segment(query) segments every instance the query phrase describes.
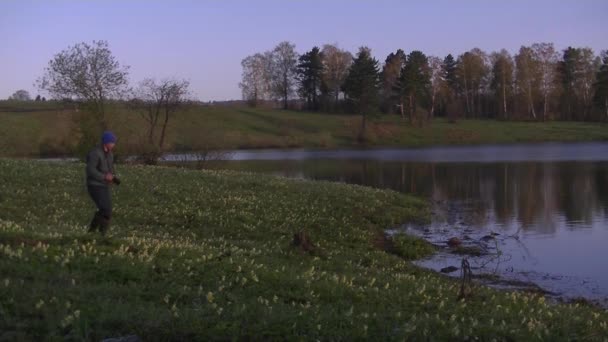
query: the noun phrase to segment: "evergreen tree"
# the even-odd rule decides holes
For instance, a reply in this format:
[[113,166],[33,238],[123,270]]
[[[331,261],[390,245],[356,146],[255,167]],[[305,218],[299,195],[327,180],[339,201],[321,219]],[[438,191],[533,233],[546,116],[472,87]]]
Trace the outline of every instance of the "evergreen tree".
[[564,51],[562,60],[558,64],[559,75],[562,82],[563,96],[561,96],[562,106],[562,112],[567,120],[584,120],[589,118],[592,102],[592,86],[595,81],[596,73],[594,62],[594,55],[592,50],[588,48],[576,48],[568,47]]
[[417,108],[420,102],[424,102],[428,99],[431,85],[431,75],[428,60],[425,54],[420,51],[413,51],[408,55],[399,80],[399,85],[400,91],[404,96],[408,105],[408,111],[410,118],[410,122],[413,124],[417,122],[422,123],[426,118],[417,118]]
[[366,141],[366,124],[367,118],[373,114],[377,103],[379,83],[379,78],[378,61],[371,56],[371,50],[366,47],[361,47],[349,71],[344,84],[344,91],[349,101],[353,104],[356,111],[362,115],[361,129],[359,135],[359,141]]
[[312,50],[299,57],[299,62],[297,66],[297,73],[299,88],[298,90],[301,97],[306,100],[307,105],[307,109],[318,110],[319,106],[318,96],[322,86],[323,64],[322,60],[323,56],[318,47],[314,47]]
[[[403,50],[399,49],[394,53],[389,54],[386,59],[380,75],[382,99],[381,108],[384,112],[392,113],[396,105],[401,105],[402,103],[398,95],[395,91],[401,72],[406,61],[406,56]],[[403,111],[401,108],[401,113],[403,116]]]
[[596,75],[595,91],[594,96],[594,100],[597,106],[605,111],[605,119],[608,120],[608,49],[602,53],[602,63],[599,70]]
[[453,93],[456,93],[457,85],[458,84],[457,77],[457,62],[451,54],[449,54],[444,58],[443,65],[446,82]]

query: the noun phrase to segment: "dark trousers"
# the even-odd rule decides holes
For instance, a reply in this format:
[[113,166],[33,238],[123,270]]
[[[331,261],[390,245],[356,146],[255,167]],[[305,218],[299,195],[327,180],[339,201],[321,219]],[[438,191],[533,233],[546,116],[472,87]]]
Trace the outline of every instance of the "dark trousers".
[[110,187],[88,185],[88,192],[98,209],[96,216],[100,216],[106,219],[106,220],[110,220],[112,213],[112,207],[110,191]]

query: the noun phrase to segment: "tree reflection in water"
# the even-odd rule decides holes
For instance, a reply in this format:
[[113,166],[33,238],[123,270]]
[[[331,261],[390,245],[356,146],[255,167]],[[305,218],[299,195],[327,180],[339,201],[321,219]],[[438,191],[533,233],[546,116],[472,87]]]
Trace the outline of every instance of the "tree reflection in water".
[[211,167],[269,173],[291,177],[334,181],[364,185],[420,195],[431,200],[435,214],[433,220],[443,220],[446,225],[461,223],[476,227],[496,226],[496,229],[510,229],[514,227],[541,234],[553,234],[561,222],[569,229],[583,229],[590,226],[594,220],[608,221],[608,162],[512,162],[490,163],[438,163],[365,160],[309,160],[299,161],[287,160],[283,161],[235,161],[219,163]]

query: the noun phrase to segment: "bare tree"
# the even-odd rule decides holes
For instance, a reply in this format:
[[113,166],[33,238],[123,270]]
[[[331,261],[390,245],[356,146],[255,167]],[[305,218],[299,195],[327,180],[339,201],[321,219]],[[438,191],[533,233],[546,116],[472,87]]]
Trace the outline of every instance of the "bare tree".
[[[139,85],[136,91],[135,96],[130,102],[138,111],[142,117],[148,124],[148,134],[147,132],[148,143],[152,150],[147,153],[146,162],[154,163],[158,157],[163,152],[168,124],[170,119],[175,113],[187,100],[189,93],[189,82],[185,80],[165,79],[158,82],[153,79],[144,79]],[[160,127],[159,139],[155,139],[155,135]]]
[[351,53],[347,51],[339,49],[337,45],[325,44],[322,49],[324,72],[322,76],[323,82],[329,93],[334,99],[335,107],[338,103],[340,91],[349,72],[350,67],[353,62],[353,57]]
[[45,74],[36,81],[39,88],[48,92],[56,99],[63,99],[67,98],[87,101],[92,107],[93,111],[97,116],[102,127],[106,129],[105,104],[108,99],[121,97],[126,89],[128,72],[128,66],[121,66],[112,54],[107,41],[94,41],[91,45],[83,42],[69,47],[54,56],[45,69]]
[[257,106],[260,100],[270,100],[272,87],[271,86],[271,73],[272,57],[271,53],[256,53],[256,54],[249,56],[242,60],[241,64],[243,68],[242,79],[238,86],[241,88],[244,100],[248,101],[253,106]]
[[298,53],[295,50],[295,45],[287,41],[285,41],[278,44],[273,51],[273,73],[274,87],[277,97],[282,98],[283,102],[283,108],[287,110],[288,104],[288,100],[294,93],[294,86],[296,82]]

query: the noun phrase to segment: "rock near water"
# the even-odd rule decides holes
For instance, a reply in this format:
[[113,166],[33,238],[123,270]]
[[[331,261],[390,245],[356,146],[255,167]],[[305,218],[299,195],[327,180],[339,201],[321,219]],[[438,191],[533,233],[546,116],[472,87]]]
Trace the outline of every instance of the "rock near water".
[[453,266],[447,266],[449,267],[442,268],[440,271],[443,273],[450,273],[458,270],[460,268]]
[[451,237],[447,242],[448,246],[453,247],[457,247],[461,245],[462,243],[462,242],[459,238],[455,237]]

